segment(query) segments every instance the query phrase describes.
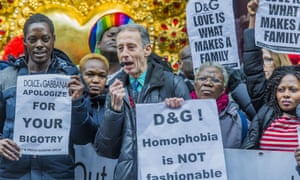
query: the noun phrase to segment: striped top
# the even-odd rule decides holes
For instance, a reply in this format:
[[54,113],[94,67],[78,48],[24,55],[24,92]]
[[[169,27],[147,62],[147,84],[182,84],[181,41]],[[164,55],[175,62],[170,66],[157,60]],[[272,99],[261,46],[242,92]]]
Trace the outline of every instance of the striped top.
[[260,149],[262,150],[283,151],[293,152],[298,146],[297,126],[300,126],[300,121],[296,118],[281,117],[279,118],[274,120],[271,124],[265,131],[262,135],[260,142]]

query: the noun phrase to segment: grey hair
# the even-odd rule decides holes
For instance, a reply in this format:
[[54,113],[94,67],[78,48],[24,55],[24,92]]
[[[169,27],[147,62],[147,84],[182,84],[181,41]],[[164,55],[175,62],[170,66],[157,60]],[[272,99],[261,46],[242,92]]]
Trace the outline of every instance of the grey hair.
[[197,69],[197,74],[196,72],[197,76],[195,77],[198,77],[200,72],[201,72],[207,67],[214,67],[220,70],[224,78],[224,87],[227,87],[228,82],[229,78],[228,72],[227,71],[223,65],[216,62],[207,62],[203,64]]
[[143,48],[145,48],[149,43],[150,45],[150,40],[149,35],[147,30],[144,26],[137,24],[124,24],[126,25],[122,25],[119,27],[120,29],[119,33],[123,31],[138,31],[140,33],[142,41]]

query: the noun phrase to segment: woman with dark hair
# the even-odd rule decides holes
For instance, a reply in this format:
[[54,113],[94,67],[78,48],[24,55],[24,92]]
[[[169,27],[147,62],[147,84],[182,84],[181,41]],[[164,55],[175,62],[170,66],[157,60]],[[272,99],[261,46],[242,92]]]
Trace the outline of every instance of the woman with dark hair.
[[297,113],[297,108],[300,102],[300,66],[283,66],[275,69],[272,74],[267,84],[264,97],[264,105],[260,109],[251,124],[248,134],[243,143],[242,147],[246,149],[256,149],[278,151],[295,152],[295,156],[299,166],[300,164],[300,148],[298,142],[297,128],[300,124],[299,116]]

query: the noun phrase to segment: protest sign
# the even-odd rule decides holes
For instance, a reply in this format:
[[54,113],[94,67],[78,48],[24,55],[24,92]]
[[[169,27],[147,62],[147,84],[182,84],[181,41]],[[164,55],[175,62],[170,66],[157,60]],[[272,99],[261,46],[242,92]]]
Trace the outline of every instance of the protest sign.
[[102,157],[104,156],[97,155],[94,148],[93,148],[92,144],[89,144],[85,145],[74,145],[75,151],[75,180],[112,180],[114,176],[114,169],[117,162],[117,159],[113,159]]
[[296,180],[300,179],[300,177],[296,169],[296,161],[294,157],[294,152],[267,151],[253,150],[229,149],[224,149],[225,156],[227,172],[227,176],[229,180],[286,180]]
[[300,9],[300,4],[299,0],[259,0],[259,7],[256,15],[255,28],[255,35],[256,45],[262,47],[270,49],[275,52],[284,53],[300,53]]
[[21,154],[42,155],[51,155],[68,154],[70,125],[71,121],[71,97],[68,93],[68,83],[70,76],[50,74],[52,75],[32,75],[18,76],[17,84],[16,107],[14,127],[14,140],[21,148]]
[[218,63],[234,68],[240,68],[239,58],[234,16],[233,11],[233,7],[232,0],[223,1],[213,0],[190,0],[187,5],[186,12],[188,36],[192,53],[193,64],[194,68],[194,72],[202,64],[208,61],[218,62]]
[[177,109],[170,109],[164,103],[152,104],[136,104],[137,126],[138,162],[139,179],[188,179],[227,179],[221,133],[216,103],[212,98],[208,100],[189,100],[185,101],[182,107]]

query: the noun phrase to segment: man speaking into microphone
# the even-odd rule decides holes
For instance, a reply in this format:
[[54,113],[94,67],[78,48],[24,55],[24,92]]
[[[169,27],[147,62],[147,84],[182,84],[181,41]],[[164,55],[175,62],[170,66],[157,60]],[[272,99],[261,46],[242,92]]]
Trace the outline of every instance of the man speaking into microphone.
[[106,109],[95,138],[95,147],[98,154],[111,158],[118,158],[118,162],[114,174],[114,180],[128,180],[137,179],[137,149],[136,128],[135,103],[154,103],[165,102],[168,107],[172,108],[176,108],[180,107],[184,100],[190,98],[188,89],[182,78],[171,72],[164,70],[163,66],[149,59],[152,52],[152,48],[150,44],[149,34],[143,26],[136,24],[127,24],[119,27],[120,30],[116,37],[117,47],[117,54],[122,70],[110,81],[109,90],[106,100]]

